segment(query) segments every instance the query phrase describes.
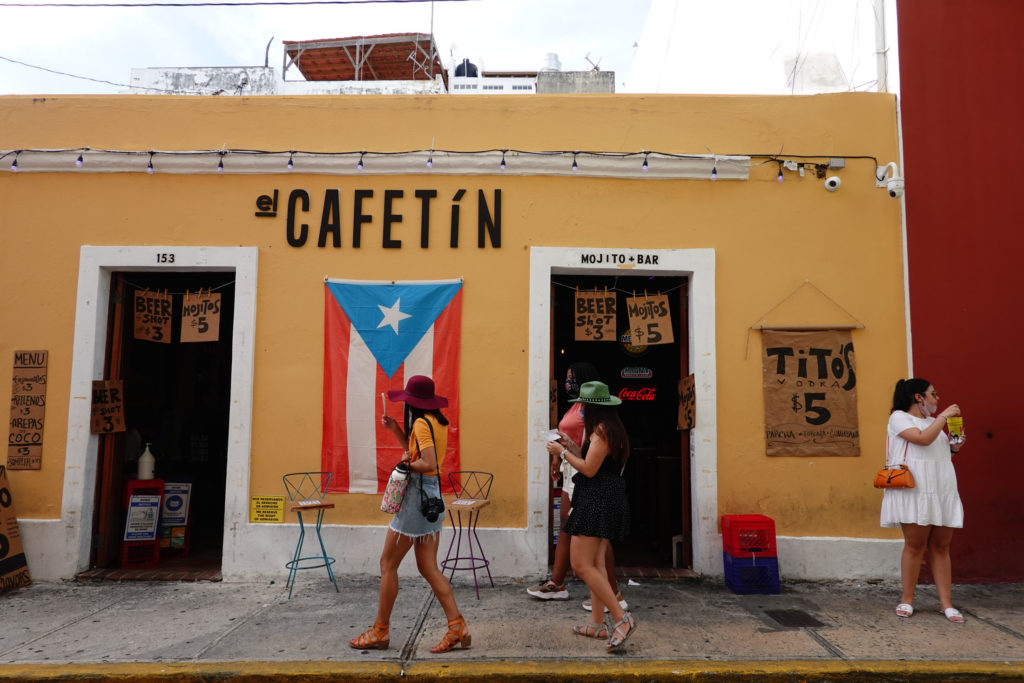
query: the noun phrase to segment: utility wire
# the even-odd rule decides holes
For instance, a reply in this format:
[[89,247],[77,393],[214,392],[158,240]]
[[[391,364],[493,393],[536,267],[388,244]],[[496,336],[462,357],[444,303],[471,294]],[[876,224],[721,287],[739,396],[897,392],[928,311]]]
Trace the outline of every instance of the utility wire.
[[44,71],[58,75],[131,89],[140,89],[167,93],[172,94],[208,94],[200,91],[169,90],[145,86],[137,86],[84,76],[77,75],[31,64],[0,55],[0,59],[9,62],[23,66]]
[[[177,3],[165,2],[131,3],[34,3],[22,2],[18,3],[0,2],[0,7],[24,7],[101,8],[192,7],[259,6],[320,5],[352,5],[375,4],[401,4],[431,2],[435,0],[273,0],[241,0],[237,1],[209,2],[181,2]],[[440,2],[466,2],[474,0],[436,0]]]

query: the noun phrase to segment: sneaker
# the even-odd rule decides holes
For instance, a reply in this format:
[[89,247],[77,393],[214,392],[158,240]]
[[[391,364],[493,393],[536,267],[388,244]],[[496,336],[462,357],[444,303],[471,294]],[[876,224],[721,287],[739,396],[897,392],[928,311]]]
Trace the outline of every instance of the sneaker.
[[527,589],[527,593],[536,598],[543,600],[567,600],[569,595],[565,585],[559,585],[550,580],[540,585],[533,587]]
[[[620,608],[624,610],[628,610],[628,604],[623,598],[621,592],[616,594],[616,595]],[[590,599],[588,599],[583,601],[582,606],[587,611],[592,611],[592,603]],[[607,605],[604,609],[605,614],[609,612]]]

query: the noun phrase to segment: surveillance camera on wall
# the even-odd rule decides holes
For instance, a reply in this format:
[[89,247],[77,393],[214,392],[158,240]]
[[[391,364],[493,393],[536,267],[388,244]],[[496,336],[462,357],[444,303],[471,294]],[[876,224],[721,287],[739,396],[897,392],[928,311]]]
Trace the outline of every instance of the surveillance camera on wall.
[[898,199],[904,195],[904,179],[898,176],[894,176],[887,181],[886,184],[887,191],[889,196],[894,199]]
[[842,183],[840,176],[830,176],[824,181],[824,185],[825,189],[831,192],[838,190]]
[[890,162],[884,166],[880,166],[876,168],[876,187],[885,187],[889,196],[894,199],[901,198],[904,194],[904,179],[897,172],[897,167],[895,162]]

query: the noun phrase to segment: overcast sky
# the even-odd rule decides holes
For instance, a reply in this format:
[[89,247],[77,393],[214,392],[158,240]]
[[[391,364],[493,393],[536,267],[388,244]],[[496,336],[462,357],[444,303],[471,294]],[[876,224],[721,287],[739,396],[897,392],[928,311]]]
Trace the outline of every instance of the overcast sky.
[[[4,6],[0,0],[0,25],[5,39],[0,43],[0,94],[118,93],[127,91],[132,67],[225,66],[282,65],[282,40],[307,40],[405,32],[433,32],[445,67],[466,58],[489,70],[538,69],[549,52],[557,54],[563,70],[588,70],[595,65],[616,72],[616,92],[792,93],[786,62],[800,54],[797,64],[814,68],[839,85],[822,89],[869,89],[875,78],[871,0],[479,0],[299,6],[57,8]],[[103,83],[50,73],[7,61],[12,60],[110,83]],[[67,0],[71,2],[112,2],[137,5],[147,0]],[[160,0],[185,4],[190,0]]]

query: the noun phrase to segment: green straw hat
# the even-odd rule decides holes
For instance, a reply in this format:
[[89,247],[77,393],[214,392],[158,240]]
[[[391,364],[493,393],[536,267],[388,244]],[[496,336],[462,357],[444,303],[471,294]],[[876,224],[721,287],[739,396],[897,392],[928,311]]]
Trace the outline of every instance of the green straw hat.
[[568,402],[575,403],[580,403],[615,406],[622,403],[621,399],[610,395],[608,386],[602,382],[598,381],[591,381],[580,386],[578,398],[572,399]]

